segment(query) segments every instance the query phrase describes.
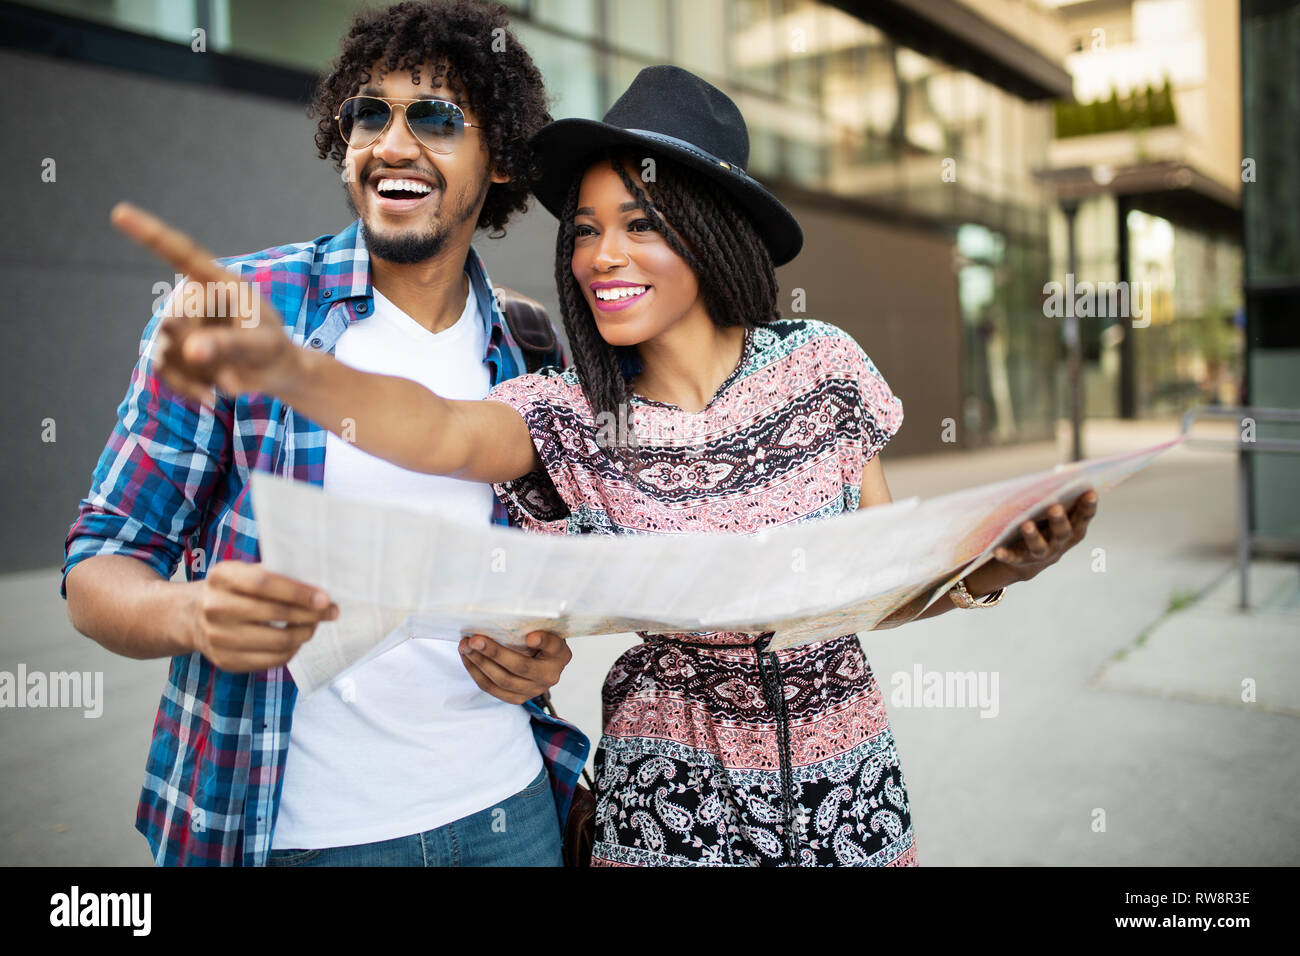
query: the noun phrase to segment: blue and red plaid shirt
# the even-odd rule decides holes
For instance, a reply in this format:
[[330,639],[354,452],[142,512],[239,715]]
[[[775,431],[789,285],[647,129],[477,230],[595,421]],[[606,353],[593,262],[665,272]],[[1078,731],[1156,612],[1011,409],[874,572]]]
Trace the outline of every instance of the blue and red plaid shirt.
[[[118,418],[66,540],[61,594],[66,598],[66,575],[78,562],[96,554],[124,554],[140,559],[168,580],[184,558],[187,580],[200,580],[214,560],[259,560],[257,527],[248,492],[249,474],[260,470],[323,486],[327,431],[278,400],[258,393],[232,398],[218,393],[215,410],[177,395],[153,373],[153,342],[161,317],[161,308],[145,327],[136,364]],[[297,692],[286,668],[242,675],[221,671],[199,653],[174,656],[156,719],[136,821],[160,865],[265,865],[272,843]],[[356,221],[338,235],[218,261],[246,281],[257,282],[298,345],[329,353],[349,323],[363,321],[374,309],[367,248]],[[551,717],[530,700],[533,731],[551,780],[562,825],[591,744],[576,727]],[[480,257],[471,247],[465,265],[489,333],[486,356],[493,385],[526,371],[523,355],[504,321]],[[567,365],[562,346],[543,364]],[[497,501],[492,522],[508,524],[504,507]]]

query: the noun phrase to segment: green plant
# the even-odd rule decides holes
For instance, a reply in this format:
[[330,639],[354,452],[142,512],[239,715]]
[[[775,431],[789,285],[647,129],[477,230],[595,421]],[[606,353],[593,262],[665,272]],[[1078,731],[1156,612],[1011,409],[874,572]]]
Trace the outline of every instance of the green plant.
[[1179,590],[1174,592],[1170,596],[1167,609],[1167,613],[1175,613],[1189,606],[1195,602],[1198,596],[1196,591]]
[[1062,138],[1123,130],[1143,130],[1151,127],[1177,124],[1171,79],[1167,76],[1162,87],[1157,90],[1149,84],[1145,89],[1135,89],[1129,97],[1120,100],[1117,89],[1112,88],[1109,97],[1084,103],[1073,100],[1058,100],[1054,105],[1055,137]]

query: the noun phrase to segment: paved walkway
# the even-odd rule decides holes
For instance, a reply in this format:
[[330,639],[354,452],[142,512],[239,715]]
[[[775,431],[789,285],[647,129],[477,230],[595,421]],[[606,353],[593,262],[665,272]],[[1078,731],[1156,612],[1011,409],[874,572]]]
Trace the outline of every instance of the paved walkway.
[[[901,754],[923,864],[1243,865],[1300,863],[1300,738],[1295,689],[1300,671],[1300,601],[1295,564],[1260,563],[1254,570],[1257,606],[1245,614],[1233,610],[1233,458],[1217,451],[1180,447],[1104,499],[1086,542],[1034,582],[1014,588],[995,611],[959,613],[862,637],[870,662],[884,692]],[[131,824],[166,661],[132,661],[109,654],[70,628],[53,569],[0,578],[5,617],[0,639],[0,670],[103,672],[103,714],[89,719],[79,710],[0,710],[0,864],[149,864],[149,852]],[[1044,444],[885,462],[894,497],[933,495],[1054,465],[1063,445]],[[600,724],[598,689],[608,667],[633,638],[603,637],[574,640],[575,657],[555,695],[558,709],[595,735]],[[1096,426],[1087,436],[1086,453],[1095,456],[1153,444],[1177,433],[1175,422]],[[971,673],[988,695],[959,707],[918,706],[910,685]],[[1104,572],[1094,552],[1104,548]]]

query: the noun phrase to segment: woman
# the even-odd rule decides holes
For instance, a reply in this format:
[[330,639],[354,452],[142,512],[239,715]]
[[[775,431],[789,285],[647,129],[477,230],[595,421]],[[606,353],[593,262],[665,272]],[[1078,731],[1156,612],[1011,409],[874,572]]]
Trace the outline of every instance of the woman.
[[[778,319],[773,268],[796,255],[803,241],[797,223],[774,197],[743,172],[749,144],[742,116],[726,95],[682,69],[654,66],[643,71],[601,122],[565,119],[537,136],[541,202],[560,218],[556,270],[563,316],[577,364],[503,382],[482,402],[447,401],[406,380],[355,372],[325,356],[293,348],[274,321],[239,330],[197,330],[171,319],[166,329],[190,365],[163,367],[183,389],[197,369],[228,392],[267,391],[337,432],[346,419],[360,448],[414,470],[491,482],[524,529],[554,533],[752,532],[773,525],[825,517],[891,500],[877,454],[902,423],[902,407],[866,354],[846,333],[822,322]],[[634,865],[708,864],[907,865],[917,862],[906,789],[880,691],[855,634],[772,652],[769,634],[713,633],[650,635],[618,660],[604,684],[604,732],[596,758],[597,828],[593,864]],[[1096,500],[1090,492],[1067,514],[1058,505],[1048,515],[1050,542],[1036,525],[922,616],[999,599],[1006,584],[1034,576],[1082,537]],[[888,623],[914,618],[915,606]]]

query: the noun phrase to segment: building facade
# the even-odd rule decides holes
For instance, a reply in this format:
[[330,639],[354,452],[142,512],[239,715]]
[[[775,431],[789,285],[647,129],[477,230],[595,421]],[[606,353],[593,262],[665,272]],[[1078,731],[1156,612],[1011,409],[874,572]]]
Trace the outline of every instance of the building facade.
[[1073,97],[1058,108],[1046,177],[1056,191],[1058,203],[1052,214],[1053,275],[1067,275],[1068,232],[1073,213],[1076,280],[1125,286],[1131,302],[1126,315],[1105,310],[1082,319],[1085,408],[1092,417],[1172,415],[1203,403],[1237,404],[1241,396],[1243,353],[1241,226],[1242,166],[1239,20],[1232,0],[1053,0],[1069,34],[1071,51],[1065,60],[1074,84]]

